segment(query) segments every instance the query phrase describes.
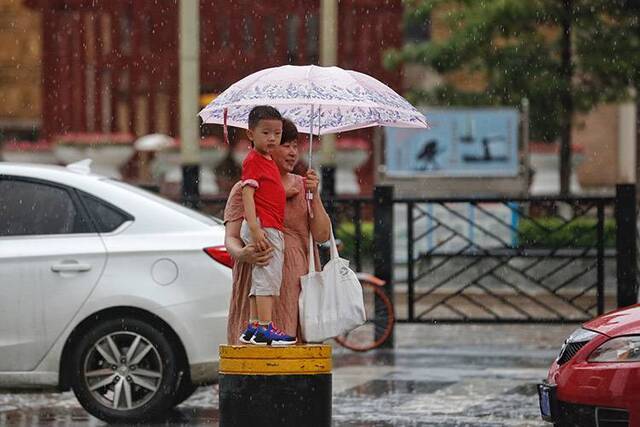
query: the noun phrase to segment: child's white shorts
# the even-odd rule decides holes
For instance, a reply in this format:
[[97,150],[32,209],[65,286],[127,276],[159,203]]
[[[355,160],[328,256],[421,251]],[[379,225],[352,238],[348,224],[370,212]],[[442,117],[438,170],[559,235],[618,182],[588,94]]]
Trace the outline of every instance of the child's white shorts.
[[[251,283],[250,296],[279,296],[282,278],[284,255],[284,237],[282,232],[274,228],[262,228],[267,238],[274,250],[267,266],[253,266]],[[245,220],[243,220],[240,233],[241,237],[245,244],[253,243],[248,224]]]

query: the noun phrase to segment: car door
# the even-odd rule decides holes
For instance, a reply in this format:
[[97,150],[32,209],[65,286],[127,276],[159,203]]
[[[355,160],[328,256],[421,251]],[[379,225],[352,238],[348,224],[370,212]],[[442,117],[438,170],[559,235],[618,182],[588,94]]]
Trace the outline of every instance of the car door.
[[26,371],[33,370],[72,319],[97,283],[104,268],[106,260],[106,251],[101,239],[88,217],[76,191],[70,188],[46,181],[0,175],[0,371]]

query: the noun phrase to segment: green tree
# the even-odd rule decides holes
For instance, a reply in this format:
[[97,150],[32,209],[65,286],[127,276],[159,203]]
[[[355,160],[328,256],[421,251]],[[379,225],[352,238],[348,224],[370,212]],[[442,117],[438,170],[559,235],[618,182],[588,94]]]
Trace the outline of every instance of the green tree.
[[[611,48],[600,37],[605,34],[609,41],[621,39],[626,44],[631,43],[621,31],[638,24],[638,12],[629,8],[630,0],[405,0],[408,19],[428,19],[438,7],[449,6],[446,18],[452,35],[444,40],[406,44],[402,49],[389,52],[385,59],[386,65],[392,68],[404,63],[422,64],[440,73],[462,70],[482,74],[487,86],[479,92],[463,92],[451,85],[443,84],[428,92],[413,90],[407,95],[415,102],[444,105],[519,105],[524,97],[530,100],[532,132],[534,138],[550,141],[560,137],[560,192],[568,195],[571,171],[570,154],[572,118],[575,112],[587,112],[600,102],[618,100],[629,96],[630,70],[638,71],[635,62],[640,62],[635,54],[633,59],[617,53],[612,61]],[[628,48],[619,46],[618,50],[623,51]],[[612,75],[616,80],[612,81],[607,77]]]

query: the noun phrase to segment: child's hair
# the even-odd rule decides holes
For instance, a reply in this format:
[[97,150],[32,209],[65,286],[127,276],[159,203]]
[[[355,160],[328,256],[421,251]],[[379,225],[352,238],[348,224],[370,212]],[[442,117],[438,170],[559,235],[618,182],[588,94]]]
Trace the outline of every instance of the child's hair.
[[271,106],[262,105],[264,106],[255,106],[250,112],[248,121],[249,129],[255,129],[255,128],[261,120],[282,120],[282,116],[278,110]]
[[287,118],[283,118],[283,126],[281,138],[281,144],[283,144],[297,140],[298,136],[298,131],[296,126],[291,120]]

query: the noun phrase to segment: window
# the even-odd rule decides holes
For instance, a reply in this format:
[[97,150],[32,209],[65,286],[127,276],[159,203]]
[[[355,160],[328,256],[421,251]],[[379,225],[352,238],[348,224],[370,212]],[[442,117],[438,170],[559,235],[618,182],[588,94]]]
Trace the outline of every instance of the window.
[[150,15],[144,15],[139,18],[140,20],[139,22],[141,27],[139,32],[140,38],[140,50],[145,53],[150,53],[152,46],[152,38],[155,34],[155,29]]
[[85,217],[78,211],[69,192],[61,187],[16,179],[0,179],[0,236],[39,235],[82,233],[92,232],[91,228]]
[[117,15],[119,27],[119,34],[120,44],[119,49],[122,54],[127,55],[131,54],[132,48],[132,25],[133,27],[132,11],[129,7],[124,10],[119,10]]
[[242,29],[244,48],[245,52],[249,52],[253,47],[255,43],[255,39],[253,35],[254,29],[253,21],[251,16],[244,16],[242,22]]
[[220,45],[222,49],[230,47],[231,37],[228,18],[220,14],[216,14],[216,19],[215,28],[218,33],[220,37]]
[[80,194],[89,212],[89,214],[94,220],[99,231],[104,233],[114,231],[123,223],[132,219],[131,217],[118,209],[94,197],[84,193]]
[[318,15],[308,11],[305,17],[306,41],[306,46],[307,62],[313,64],[317,64],[319,60],[319,22]]
[[298,43],[300,22],[300,18],[296,15],[289,15],[287,22],[287,60],[289,64],[296,63],[298,55]]
[[276,45],[275,47],[276,39],[276,25],[275,20],[273,16],[268,16],[265,18],[264,33],[266,53],[268,56],[272,56],[276,54]]

